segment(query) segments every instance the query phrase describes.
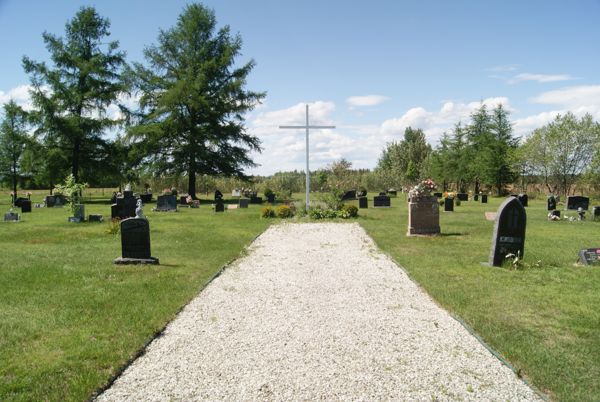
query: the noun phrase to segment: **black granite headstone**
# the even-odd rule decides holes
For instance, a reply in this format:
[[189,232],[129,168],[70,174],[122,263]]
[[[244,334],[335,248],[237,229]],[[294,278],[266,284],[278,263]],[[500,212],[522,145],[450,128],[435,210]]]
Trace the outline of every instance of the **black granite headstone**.
[[239,208],[248,208],[250,199],[244,198],[240,198],[239,201]]
[[150,203],[152,200],[152,193],[142,193],[144,194],[140,194],[140,198],[144,204]]
[[175,195],[162,195],[157,197],[157,205],[154,211],[164,212],[177,211],[177,199]]
[[276,194],[272,193],[266,196],[267,200],[268,203],[273,204],[275,201],[275,195]]
[[440,192],[435,192],[437,193],[433,193],[434,196],[438,198],[442,198],[443,196],[444,195]]
[[484,204],[488,202],[488,195],[486,194],[482,194],[481,197],[481,203],[485,203]]
[[252,196],[250,199],[250,203],[253,204],[261,204],[262,202],[262,197],[260,197]]
[[523,206],[524,207],[528,207],[528,195],[526,194],[519,194],[517,197],[517,198],[521,203]]
[[463,201],[468,201],[468,193],[457,193],[457,196],[458,200]]
[[374,197],[373,207],[390,207],[391,205],[390,197],[386,195],[379,195]]
[[24,213],[30,213],[32,209],[32,204],[30,200],[26,200],[21,202],[21,212]]
[[592,219],[595,220],[599,220],[600,218],[600,206],[595,206],[593,207],[592,208]]
[[453,212],[454,208],[454,199],[451,197],[446,197],[444,200],[444,212]]
[[553,210],[551,213],[552,215],[558,217],[559,219],[561,215],[561,211],[559,210]]
[[103,216],[101,215],[95,214],[91,214],[89,215],[88,216],[88,222],[103,222]]
[[135,212],[137,200],[133,195],[132,191],[126,190],[128,191],[124,191],[123,196],[116,198],[116,203],[111,205],[111,219],[124,219],[128,218],[135,217]]
[[526,213],[524,207],[518,199],[513,197],[509,197],[503,201],[498,210],[493,232],[491,250],[489,258],[489,264],[495,266],[500,266],[508,254],[515,254],[522,258],[524,254],[524,249],[526,222]]
[[151,256],[150,241],[150,235],[149,224],[147,220],[143,218],[128,218],[120,222],[122,253],[121,258],[117,258],[113,263],[122,264],[158,264],[159,260]]
[[46,195],[44,202],[47,208],[48,207],[54,207],[56,203],[56,199],[54,196],[50,195],[48,195],[47,197]]
[[22,207],[23,202],[29,201],[29,198],[19,197],[15,199],[14,205],[17,207]]
[[224,204],[221,200],[217,200],[215,204],[215,212],[224,212]]
[[368,209],[368,198],[365,196],[358,198],[359,204],[359,208],[364,209]]
[[589,199],[588,197],[580,196],[568,196],[567,199],[567,210],[576,210],[580,208],[584,210],[588,210],[589,208]]
[[341,201],[350,200],[356,199],[356,190],[352,189],[345,192],[341,197]]
[[553,196],[549,196],[547,200],[547,210],[550,211],[555,210],[557,205],[556,198]]

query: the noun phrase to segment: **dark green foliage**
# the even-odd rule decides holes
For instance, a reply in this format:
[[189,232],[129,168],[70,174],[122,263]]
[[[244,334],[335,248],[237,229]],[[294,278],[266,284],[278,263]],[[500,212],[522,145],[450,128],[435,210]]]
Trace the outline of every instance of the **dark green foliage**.
[[[92,180],[103,168],[112,151],[109,143],[102,138],[105,130],[114,126],[119,122],[107,115],[107,110],[125,90],[120,78],[120,72],[125,64],[123,52],[118,51],[118,42],[107,42],[110,24],[108,20],[100,17],[93,7],[82,7],[71,21],[66,24],[66,34],[64,38],[45,32],[43,38],[52,62],[52,66],[23,57],[23,64],[25,71],[30,74],[33,88],[31,95],[35,109],[32,115],[38,127],[37,134],[42,140],[45,153],[61,152],[60,157],[53,157],[52,166],[63,160],[68,161],[69,168],[77,181],[81,175]],[[48,165],[48,169],[55,167]]]
[[147,65],[136,63],[130,75],[141,94],[138,124],[129,130],[129,139],[135,142],[139,153],[147,157],[141,161],[155,173],[177,175],[184,174],[188,176],[188,193],[195,198],[197,173],[244,177],[243,168],[255,166],[248,153],[252,151],[260,151],[260,142],[258,138],[247,133],[244,123],[244,114],[254,108],[266,94],[244,90],[247,77],[255,65],[253,59],[237,68],[236,59],[241,53],[242,41],[240,35],[231,35],[229,25],[217,30],[214,12],[197,3],[186,7],[173,28],[160,32],[157,44],[146,49],[145,54]]
[[4,105],[4,118],[0,124],[0,179],[4,182],[10,183],[14,194],[13,203],[17,196],[17,181],[21,171],[21,158],[26,145],[29,140],[26,133],[26,123],[27,117],[25,112],[12,100]]

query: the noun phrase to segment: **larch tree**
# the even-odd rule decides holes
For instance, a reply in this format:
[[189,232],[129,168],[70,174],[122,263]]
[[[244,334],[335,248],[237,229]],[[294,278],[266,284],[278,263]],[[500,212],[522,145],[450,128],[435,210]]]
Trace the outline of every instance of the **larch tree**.
[[103,138],[106,130],[115,126],[120,122],[107,114],[108,106],[117,104],[118,97],[126,90],[120,76],[125,63],[125,53],[118,51],[118,41],[108,41],[110,22],[99,16],[93,7],[82,7],[66,25],[64,38],[45,32],[43,38],[51,59],[52,65],[34,61],[27,57],[22,58],[24,69],[31,77],[32,90],[31,95],[35,110],[32,114],[38,126],[37,134],[45,137],[43,143],[48,146],[47,152],[57,149],[64,152],[75,180],[79,180],[82,171],[86,171],[91,177],[110,155],[108,144]]
[[0,125],[0,173],[7,182],[10,182],[13,192],[12,203],[17,197],[17,186],[20,168],[20,160],[28,140],[26,128],[27,124],[27,114],[12,100],[4,105],[3,110],[4,117]]
[[173,28],[160,32],[157,44],[149,47],[145,50],[146,65],[136,63],[131,73],[140,95],[139,121],[128,132],[129,140],[140,148],[145,156],[144,161],[156,174],[187,175],[188,183],[188,192],[192,198],[196,198],[196,175],[201,174],[245,177],[244,168],[256,166],[250,157],[251,151],[260,152],[260,140],[249,133],[244,125],[245,114],[253,109],[266,94],[245,90],[246,80],[255,65],[253,59],[239,66],[235,62],[240,55],[242,44],[240,34],[232,35],[228,25],[218,29],[214,12],[199,4],[191,4],[186,7]]

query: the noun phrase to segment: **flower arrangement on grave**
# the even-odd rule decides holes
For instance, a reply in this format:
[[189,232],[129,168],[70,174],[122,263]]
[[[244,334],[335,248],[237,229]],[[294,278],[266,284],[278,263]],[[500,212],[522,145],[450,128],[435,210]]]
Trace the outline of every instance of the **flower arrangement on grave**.
[[431,197],[433,192],[437,189],[436,185],[431,179],[427,179],[420,182],[409,191],[409,197],[412,198]]
[[172,195],[172,193],[171,188],[164,188],[162,192],[162,195]]

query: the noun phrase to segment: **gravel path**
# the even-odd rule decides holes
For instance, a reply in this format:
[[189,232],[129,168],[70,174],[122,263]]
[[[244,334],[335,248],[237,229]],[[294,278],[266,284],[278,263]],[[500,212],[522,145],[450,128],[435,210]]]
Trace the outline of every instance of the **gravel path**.
[[496,400],[500,401],[535,400],[541,399],[410,280],[405,273],[378,249],[358,224],[285,224],[272,226],[251,245],[247,256],[237,261],[195,298],[167,328],[163,336],[151,343],[145,355],[136,360],[110,388],[98,397],[98,401],[233,400]]

